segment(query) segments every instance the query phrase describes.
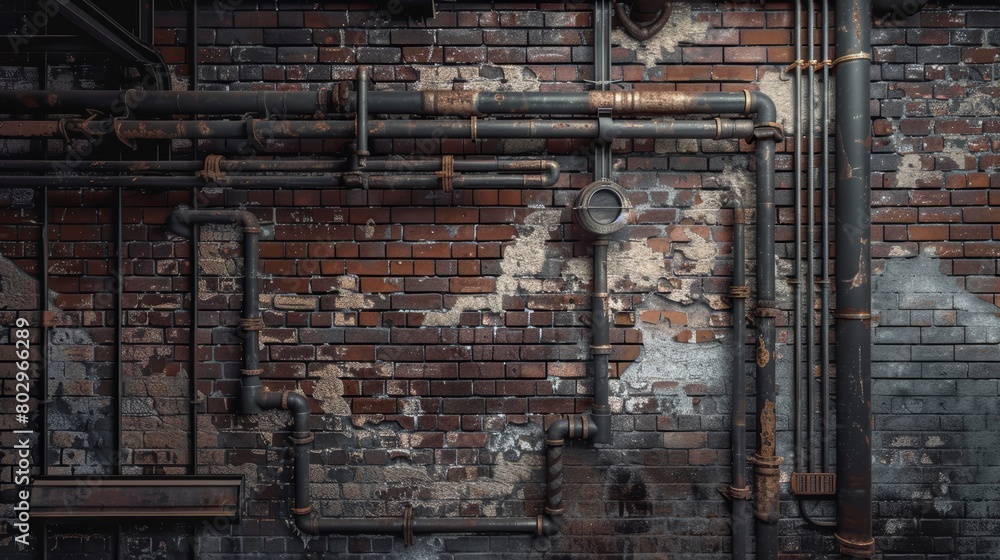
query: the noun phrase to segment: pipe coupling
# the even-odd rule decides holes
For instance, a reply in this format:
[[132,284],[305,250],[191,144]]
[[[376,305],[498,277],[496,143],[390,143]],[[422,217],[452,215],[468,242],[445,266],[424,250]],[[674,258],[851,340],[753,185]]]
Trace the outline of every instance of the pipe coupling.
[[840,545],[842,555],[858,558],[872,558],[875,554],[875,544],[873,539],[868,539],[864,541],[860,541],[848,539],[836,533],[835,536]]
[[242,376],[247,377],[254,377],[259,376],[263,373],[263,369],[241,369],[240,372]]
[[754,489],[756,496],[754,516],[763,522],[768,523],[776,523],[780,516],[780,484],[779,473],[783,458],[776,456],[769,456],[754,454],[747,460],[754,465]]
[[309,515],[313,510],[313,506],[311,503],[306,506],[301,508],[291,507],[290,510],[293,515],[300,516]]
[[298,438],[293,435],[288,438],[290,442],[295,445],[305,445],[311,443],[315,440],[314,434],[310,431],[306,437]]

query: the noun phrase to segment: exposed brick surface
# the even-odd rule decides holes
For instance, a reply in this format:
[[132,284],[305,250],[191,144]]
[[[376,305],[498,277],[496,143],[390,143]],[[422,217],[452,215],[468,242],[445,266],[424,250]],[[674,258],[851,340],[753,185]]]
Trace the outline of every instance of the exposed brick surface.
[[[753,191],[751,145],[741,141],[635,139],[614,144],[614,176],[635,203],[635,223],[611,239],[613,445],[569,444],[565,450],[565,524],[559,536],[421,536],[414,548],[391,536],[332,536],[302,541],[288,526],[287,416],[273,412],[253,419],[236,413],[241,353],[242,237],[231,227],[204,227],[199,248],[198,394],[190,395],[192,247],[163,227],[173,207],[192,203],[189,191],[126,190],[124,198],[122,401],[125,474],[188,474],[190,439],[197,436],[200,474],[245,474],[247,498],[240,524],[204,531],[193,554],[187,526],[126,524],[120,549],[108,529],[50,526],[52,558],[166,557],[171,558],[599,558],[726,557],[729,550],[729,508],[716,489],[729,482],[729,367],[732,212],[720,208],[722,193]],[[250,207],[265,225],[261,243],[262,375],[267,391],[297,390],[312,398],[314,504],[324,517],[400,516],[409,502],[419,517],[535,516],[544,503],[543,428],[555,414],[585,413],[592,402],[589,355],[591,242],[569,213],[577,190],[591,181],[587,141],[419,140],[373,141],[373,155],[534,156],[556,158],[563,174],[554,188],[435,191],[335,189],[204,190],[202,207]],[[1000,550],[1000,509],[991,472],[999,465],[993,419],[998,395],[1000,209],[995,66],[1000,59],[1000,12],[988,5],[966,8],[933,5],[916,16],[887,19],[873,30],[872,253],[874,257],[873,398],[876,538],[881,559],[995,558]],[[368,4],[200,4],[199,77],[203,90],[318,90],[355,77],[357,64],[370,65],[377,89],[402,91],[432,88],[585,91],[593,75],[591,6],[529,3],[469,4],[443,1],[434,19],[389,18]],[[115,197],[106,189],[50,191],[49,274],[55,325],[51,332],[48,472],[78,476],[113,473],[115,438]],[[787,3],[675,4],[676,33],[699,30],[648,54],[615,40],[613,77],[621,88],[696,91],[765,90],[788,109],[790,90],[779,74],[794,59],[792,17]],[[0,263],[39,276],[39,202],[17,205],[17,192],[0,191]],[[833,554],[834,538],[801,524],[798,506],[784,484],[780,547],[790,559]],[[780,450],[791,473],[790,292],[779,294]],[[779,281],[792,270],[794,215],[790,141],[778,151]],[[177,76],[189,76],[186,13],[160,11],[153,40]],[[126,86],[99,59],[51,60],[49,82],[113,89]],[[37,301],[35,280],[4,270],[2,325],[24,315],[37,324]],[[345,142],[271,141],[278,155],[344,156]],[[38,69],[5,64],[0,80],[7,89],[42,88]],[[55,140],[48,147],[4,142],[5,157],[59,157]],[[4,380],[2,413],[7,420],[14,387]],[[833,515],[829,501],[808,504],[820,518]],[[198,154],[227,149],[224,142],[204,141]],[[200,417],[195,435],[188,424],[192,399]],[[190,147],[177,144],[173,159],[191,158]],[[0,356],[13,362],[8,330]],[[0,462],[7,482],[13,463],[7,453]],[[4,557],[21,558],[8,542],[0,544]],[[117,151],[104,145],[99,157],[119,159]]]

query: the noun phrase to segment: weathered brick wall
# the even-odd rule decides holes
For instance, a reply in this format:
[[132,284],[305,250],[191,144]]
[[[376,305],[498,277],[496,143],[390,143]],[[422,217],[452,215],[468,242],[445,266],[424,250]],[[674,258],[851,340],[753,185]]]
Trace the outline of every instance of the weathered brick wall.
[[[450,153],[553,157],[564,171],[555,188],[436,191],[206,189],[203,206],[247,206],[261,221],[262,375],[268,390],[298,390],[313,398],[312,491],[316,505],[325,516],[397,516],[411,502],[418,516],[535,515],[544,494],[542,427],[548,414],[587,411],[591,386],[588,375],[590,240],[571,219],[572,198],[591,178],[586,141],[375,141],[375,155]],[[236,330],[242,301],[241,235],[227,227],[203,227],[199,312],[199,473],[245,475],[248,497],[239,526],[126,526],[122,548],[136,558],[185,557],[198,534],[199,558],[319,556],[373,558],[598,558],[727,557],[729,506],[716,489],[729,481],[729,392],[731,212],[721,209],[731,195],[754,207],[749,145],[741,141],[616,141],[615,176],[636,204],[636,221],[611,241],[613,445],[570,445],[566,453],[566,523],[560,536],[547,539],[517,536],[421,537],[412,548],[391,537],[300,538],[289,526],[290,467],[286,414],[236,415],[242,342]],[[990,187],[998,113],[992,84],[1000,10],[930,7],[919,16],[885,21],[874,33],[873,253],[875,257],[874,449],[876,535],[882,558],[993,558],[997,541],[995,408],[996,250]],[[354,78],[358,64],[370,65],[378,89],[497,89],[507,91],[583,91],[592,77],[592,25],[589,5],[439,3],[439,17],[421,22],[380,24],[380,13],[365,4],[312,5],[224,2],[201,6],[199,79],[202,89],[312,90]],[[124,197],[124,472],[134,474],[184,474],[189,466],[190,243],[167,234],[164,224],[172,208],[192,201],[189,192],[129,191]],[[50,474],[110,473],[113,460],[113,194],[96,190],[52,192],[50,281],[60,323],[53,331]],[[788,5],[677,3],[666,31],[644,45],[615,32],[613,78],[635,89],[709,91],[759,89],[775,98],[784,125],[791,127],[791,87],[781,72],[793,59]],[[38,208],[5,207],[0,251],[13,266],[38,274]],[[804,526],[792,496],[783,500],[782,547],[790,558],[810,558],[835,550],[831,534]],[[113,534],[104,527],[52,527],[53,557],[105,558],[114,553]],[[792,273],[794,222],[790,142],[778,156],[779,279]],[[159,12],[155,39],[181,86],[188,76],[184,12]],[[270,146],[285,154],[341,155],[344,142],[269,140]],[[777,350],[781,411],[791,411],[791,349],[784,331]],[[779,416],[783,474],[791,473],[791,418]],[[59,71],[95,76],[82,87],[107,87],[108,73],[67,65]],[[30,71],[10,71],[11,87],[39,87]],[[3,144],[11,154],[60,150],[51,145]],[[200,154],[238,150],[241,143],[201,142]],[[29,278],[12,275],[22,293],[38,289]],[[790,309],[790,289],[779,281],[779,305]],[[824,501],[809,507],[823,517],[832,511]],[[177,142],[175,158],[189,157],[190,146]],[[33,310],[28,299],[6,308]]]

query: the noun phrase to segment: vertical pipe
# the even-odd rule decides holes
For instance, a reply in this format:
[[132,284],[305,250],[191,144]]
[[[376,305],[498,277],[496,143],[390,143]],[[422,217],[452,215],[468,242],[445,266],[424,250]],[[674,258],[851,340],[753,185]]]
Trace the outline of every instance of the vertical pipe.
[[[597,90],[606,91],[610,90],[611,70],[611,21],[612,13],[611,0],[595,0],[594,12],[594,79]],[[595,142],[594,180],[611,179],[611,140],[602,138],[600,142]]]
[[820,373],[821,395],[820,401],[821,411],[820,438],[822,472],[830,472],[829,449],[829,414],[830,398],[829,367],[830,363],[829,348],[829,301],[830,297],[829,280],[830,246],[829,223],[830,206],[829,201],[830,157],[829,127],[830,113],[829,87],[830,67],[829,62],[829,0],[822,0],[822,38],[823,76],[821,128],[822,140],[822,157],[821,168],[822,172],[821,247],[821,277],[819,281],[821,289],[820,334]]
[[370,155],[368,147],[368,93],[369,71],[367,66],[360,66],[357,72],[357,110],[356,114],[357,122],[357,155],[363,168],[364,158]]
[[49,310],[49,202],[47,187],[41,187],[41,211],[40,270],[40,291],[39,306],[40,310],[41,360],[39,376],[39,402],[38,411],[39,415],[41,474],[46,475],[48,471],[48,425],[47,418],[49,398],[48,380],[49,352],[49,329],[51,321],[51,314]]
[[[198,252],[200,236],[200,226],[192,225],[191,245],[192,249],[191,260],[192,271],[191,306],[191,329],[189,389],[190,402],[189,415],[190,434],[189,451],[191,457],[190,474],[198,475],[198,387],[198,330],[200,266]],[[198,0],[190,0],[189,29],[190,73],[190,87],[193,92],[198,90]],[[192,208],[198,210],[200,189],[192,189]],[[198,141],[192,138],[192,158],[198,160]],[[191,538],[197,538],[196,529]]]
[[116,213],[115,256],[116,260],[114,281],[115,287],[115,351],[116,405],[116,457],[115,474],[121,475],[123,471],[123,408],[124,387],[122,362],[123,350],[122,330],[123,308],[123,284],[124,278],[122,250],[124,246],[123,235],[123,189],[114,189],[116,194]]
[[[190,382],[189,386],[190,404],[190,428],[191,432],[190,443],[191,464],[190,469],[191,474],[198,474],[198,388],[199,362],[198,325],[200,289],[200,260],[199,256],[200,238],[200,227],[194,223],[192,227],[191,242],[191,276],[192,280],[191,297],[191,309]],[[192,207],[198,210],[200,189],[193,189],[192,194]]]
[[747,500],[749,493],[746,477],[746,379],[744,349],[746,338],[745,300],[748,290],[745,279],[745,216],[739,199],[733,199],[732,204],[734,216],[733,229],[733,275],[730,293],[732,304],[733,332],[733,344],[731,404],[731,439],[732,455],[730,496],[732,508],[732,560],[745,560],[747,556],[748,534],[747,511]]
[[841,544],[841,553],[848,556],[869,557],[874,555],[871,502],[871,391],[870,184],[871,116],[870,112],[871,0],[837,0],[835,15],[837,69],[835,118],[837,159],[835,193],[835,234],[838,245],[835,264],[836,298],[835,320],[837,379],[837,537]]
[[793,91],[794,106],[793,145],[793,176],[795,229],[794,238],[794,275],[792,279],[793,315],[793,364],[794,406],[794,437],[795,471],[803,470],[804,446],[802,415],[803,388],[801,367],[802,363],[801,284],[802,260],[801,248],[802,242],[802,167],[801,118],[802,108],[801,91],[802,67],[800,62],[802,58],[801,18],[802,0],[795,0],[794,11],[794,30],[795,52]]
[[767,125],[777,119],[774,104],[765,96],[751,96],[751,110],[757,114],[755,121],[760,125],[755,129],[756,147],[755,155],[757,190],[756,262],[758,346],[756,354],[758,449],[751,459],[755,466],[756,524],[757,559],[778,560],[778,520],[780,516],[780,500],[779,469],[783,459],[776,454],[776,380],[774,354],[775,317],[779,311],[775,308],[775,218],[774,181],[776,132]]
[[[596,433],[592,440],[595,444],[612,442],[609,399],[609,364],[610,344],[608,311],[607,262],[608,239],[602,238],[593,243],[593,295],[591,299],[592,311],[592,333],[591,348],[594,382],[594,401],[592,412]],[[612,8],[610,0],[596,0],[594,7],[594,77],[597,89],[603,91],[610,90],[611,70],[611,26]],[[594,166],[594,180],[611,179],[611,141],[603,138],[595,143]]]
[[807,35],[808,49],[807,120],[806,137],[807,147],[807,185],[806,208],[807,215],[806,256],[806,281],[803,286],[806,292],[806,357],[805,380],[807,419],[806,443],[808,447],[808,468],[810,472],[815,471],[815,371],[815,288],[814,284],[815,274],[815,190],[816,176],[815,153],[815,59],[815,0],[808,0],[808,22]]
[[596,428],[596,434],[593,438],[594,443],[611,443],[611,430],[609,396],[609,355],[611,350],[609,333],[607,261],[608,247],[608,239],[602,238],[595,241],[593,245],[593,292],[591,300],[592,314],[592,338],[590,348],[593,360],[594,403],[592,409],[593,420]]

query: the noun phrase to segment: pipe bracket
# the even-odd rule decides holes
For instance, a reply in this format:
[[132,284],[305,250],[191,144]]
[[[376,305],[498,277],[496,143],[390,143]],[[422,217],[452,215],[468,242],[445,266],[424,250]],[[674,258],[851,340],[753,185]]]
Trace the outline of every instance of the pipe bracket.
[[747,485],[741,488],[730,485],[725,485],[718,488],[721,495],[731,500],[749,500],[751,493],[751,487]]
[[785,137],[784,128],[781,123],[774,121],[755,123],[753,133],[746,140],[749,144],[761,139],[768,139],[773,140],[777,143],[783,142]]
[[413,505],[407,504],[403,514],[403,523],[402,525],[404,546],[411,546],[415,543],[413,521]]
[[749,298],[750,294],[750,286],[745,286],[731,285],[729,288],[729,298],[745,299]]
[[441,159],[441,165],[442,169],[434,174],[441,180],[441,187],[443,192],[450,193],[453,191],[453,187],[455,174],[454,169],[454,156],[450,155],[444,155]]
[[197,176],[207,183],[220,182],[226,178],[226,173],[221,170],[221,165],[225,158],[219,154],[210,154],[205,157],[204,162],[204,170],[197,172]]

